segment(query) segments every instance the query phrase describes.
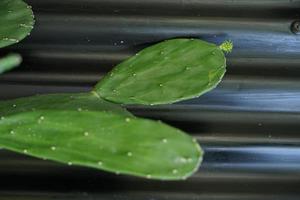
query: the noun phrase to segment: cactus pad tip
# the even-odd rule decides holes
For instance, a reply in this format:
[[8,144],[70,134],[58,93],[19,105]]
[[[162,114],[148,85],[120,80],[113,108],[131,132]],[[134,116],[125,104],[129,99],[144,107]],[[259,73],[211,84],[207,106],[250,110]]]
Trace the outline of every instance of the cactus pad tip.
[[233,45],[232,41],[228,40],[226,40],[219,46],[220,48],[220,49],[226,53],[230,53],[232,51]]

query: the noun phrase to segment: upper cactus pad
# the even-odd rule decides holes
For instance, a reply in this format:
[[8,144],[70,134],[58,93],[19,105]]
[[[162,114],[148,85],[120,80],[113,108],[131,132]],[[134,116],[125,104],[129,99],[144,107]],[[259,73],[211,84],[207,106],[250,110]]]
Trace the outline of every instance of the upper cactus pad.
[[[141,104],[150,105],[171,103],[199,96],[204,93],[214,88],[221,80],[226,70],[226,60],[222,50],[224,50],[224,44],[220,46],[197,39],[172,39],[157,44],[142,50],[134,56],[117,65],[114,69],[97,84],[94,90],[102,97],[110,101],[125,104]],[[227,42],[225,51],[229,51]]]

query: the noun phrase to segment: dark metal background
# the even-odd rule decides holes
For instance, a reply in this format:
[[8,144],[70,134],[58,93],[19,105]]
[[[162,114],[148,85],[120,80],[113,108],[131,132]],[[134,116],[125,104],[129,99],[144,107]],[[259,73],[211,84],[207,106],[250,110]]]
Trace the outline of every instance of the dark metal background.
[[279,200],[300,199],[300,37],[291,27],[294,22],[300,19],[300,0],[294,0],[169,0],[27,0],[33,7],[36,17],[36,26],[31,36],[19,44],[5,50],[3,54],[12,50],[24,54],[24,64],[18,69],[0,76],[0,97],[4,99],[40,93],[85,91],[89,89],[114,65],[147,45],[166,39],[177,37],[196,37],[220,44],[225,39],[231,39],[235,46],[232,54],[228,55],[228,70],[222,83],[213,91],[199,98],[174,105],[151,107],[129,107],[138,115],[162,120],[190,133],[198,139],[206,152],[203,164],[195,175],[186,181],[180,182],[167,182],[153,181],[105,173],[90,169],[66,166],[52,162],[43,161],[0,150],[0,200],[94,200],[98,199],[127,200],[185,200],[202,200],[206,199],[229,200],[272,199]]

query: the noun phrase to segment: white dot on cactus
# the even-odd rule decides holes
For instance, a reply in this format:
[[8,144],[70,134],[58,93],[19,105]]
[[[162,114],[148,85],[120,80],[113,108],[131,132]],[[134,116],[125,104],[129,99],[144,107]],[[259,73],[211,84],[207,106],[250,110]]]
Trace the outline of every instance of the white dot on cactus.
[[190,70],[190,67],[186,67],[185,70]]
[[52,151],[55,151],[56,149],[55,145],[54,147],[53,145],[51,148]]
[[187,162],[187,159],[183,157],[181,157],[180,160],[180,162],[185,163]]
[[160,87],[163,87],[163,84],[159,84]]
[[197,141],[194,137],[193,139],[193,142],[196,143],[197,143]]
[[6,118],[3,116],[1,116],[1,120],[4,120]]
[[72,162],[68,162],[68,164],[70,167],[73,163]]
[[18,106],[15,104],[13,104],[12,107],[14,107],[14,108]]
[[40,116],[40,120],[44,120],[45,119],[44,116]]
[[26,149],[23,150],[24,153],[28,153],[28,150]]
[[89,132],[84,132],[84,136],[88,136],[89,134]]
[[136,73],[133,73],[133,76],[136,76]]
[[14,135],[15,133],[12,129],[10,132],[11,135]]
[[97,165],[98,164],[100,167],[103,163],[100,161],[98,161]]
[[24,24],[20,24],[20,27],[29,28],[33,28],[33,26]]
[[130,118],[126,118],[125,120],[126,122],[130,122]]
[[149,173],[148,175],[147,173],[146,178],[150,179],[152,177]]
[[122,40],[119,42],[122,44],[125,42]]
[[121,173],[118,171],[116,171],[115,174],[118,175]]
[[82,111],[82,108],[80,108],[76,109],[80,112]]
[[162,51],[160,51],[160,54],[163,55],[165,53]]
[[163,143],[167,143],[169,141],[165,138],[163,138],[162,141]]
[[191,158],[187,158],[188,163],[189,162],[192,162],[194,160]]
[[127,155],[127,156],[131,157],[132,156],[132,152],[128,152]]
[[173,169],[172,172],[173,174],[177,174],[178,172],[178,170],[177,169]]

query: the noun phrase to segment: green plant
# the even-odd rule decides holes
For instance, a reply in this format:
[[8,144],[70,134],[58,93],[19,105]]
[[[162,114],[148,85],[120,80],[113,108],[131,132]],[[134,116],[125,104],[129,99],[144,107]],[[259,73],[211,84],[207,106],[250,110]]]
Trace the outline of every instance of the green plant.
[[103,98],[113,102],[125,104],[140,104],[149,105],[173,103],[179,101],[196,97],[214,88],[221,81],[226,69],[226,60],[222,51],[230,52],[232,48],[232,43],[227,41],[223,43],[220,47],[214,44],[195,39],[172,39],[156,44],[141,51],[134,56],[119,64],[101,81],[97,84],[94,90]]
[[233,48],[231,42],[225,42],[220,46],[195,39],[174,39],[165,41],[145,49],[120,64],[111,72],[101,80],[91,92],[76,94],[56,94],[28,97],[0,102],[0,144],[3,148],[37,157],[56,161],[64,163],[91,167],[113,172],[155,179],[171,180],[184,179],[196,171],[202,160],[203,152],[197,141],[180,130],[169,126],[163,123],[135,117],[122,107],[109,101],[125,104],[153,104],[170,103],[198,96],[211,89],[219,83],[225,72],[225,57],[221,50],[228,52]]
[[[17,43],[26,37],[30,33],[33,28],[34,22],[34,18],[33,13],[30,6],[29,6],[21,0],[1,0],[0,3],[0,48],[1,48]],[[21,56],[17,54],[10,54],[0,60],[0,73],[11,69],[19,65],[21,61]]]

